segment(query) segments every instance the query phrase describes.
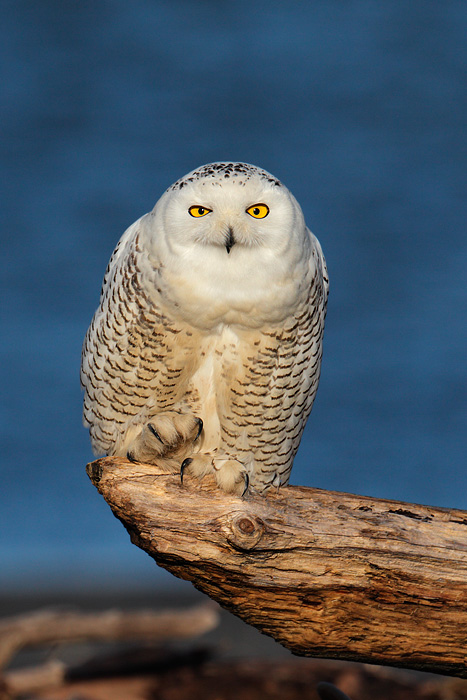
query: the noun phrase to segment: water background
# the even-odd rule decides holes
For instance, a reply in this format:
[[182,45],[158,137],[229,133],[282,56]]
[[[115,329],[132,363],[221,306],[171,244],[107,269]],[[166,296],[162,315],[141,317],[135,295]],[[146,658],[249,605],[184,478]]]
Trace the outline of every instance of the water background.
[[101,281],[109,256],[124,229],[149,209],[172,182],[199,164],[224,159],[251,162],[271,171],[289,187],[302,205],[308,224],[321,241],[328,262],[331,281],[321,386],[292,474],[292,483],[395,499],[467,509],[467,364],[466,110],[465,47],[467,6],[463,0],[421,1],[320,0],[310,3],[245,0],[159,1],[3,1],[0,34],[2,112],[1,291],[2,334],[1,383],[0,590],[29,590],[52,586],[91,589],[101,587],[174,586],[174,581],[134,545],[85,475],[84,466],[92,457],[88,436],[81,424],[81,398],[78,375],[82,340],[98,300]]

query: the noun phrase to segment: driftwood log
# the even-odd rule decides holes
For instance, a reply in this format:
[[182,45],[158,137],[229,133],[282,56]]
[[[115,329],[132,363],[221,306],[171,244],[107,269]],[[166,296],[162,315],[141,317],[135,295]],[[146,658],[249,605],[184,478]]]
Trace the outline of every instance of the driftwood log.
[[182,486],[178,475],[159,467],[134,464],[118,458],[103,458],[88,465],[86,472],[129,533],[133,542],[153,557],[157,563],[177,576],[187,580],[229,610],[299,655],[342,659],[416,669],[467,678],[467,512],[411,504],[300,487],[273,488],[265,495],[247,494],[244,499],[219,492],[209,476],[201,483],[186,476]]

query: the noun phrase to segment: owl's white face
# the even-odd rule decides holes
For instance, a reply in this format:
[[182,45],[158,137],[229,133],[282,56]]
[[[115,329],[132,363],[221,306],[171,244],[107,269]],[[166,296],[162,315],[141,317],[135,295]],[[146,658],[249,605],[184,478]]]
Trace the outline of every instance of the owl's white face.
[[[247,193],[243,188],[230,183],[226,186],[220,187],[212,182],[193,185],[172,197],[167,207],[166,222],[170,222],[166,230],[170,231],[172,240],[183,247],[188,246],[214,247],[223,256],[231,253],[236,255],[240,245],[248,248],[267,247],[276,242],[279,221],[284,226],[284,208],[270,192],[268,197],[260,187],[250,187]],[[262,200],[268,200],[268,205]]]
[[228,263],[227,255],[231,255],[231,261],[245,249],[261,248],[281,254],[290,241],[291,234],[304,225],[300,208],[284,186],[273,184],[255,173],[247,179],[239,175],[235,178],[227,178],[222,172],[216,177],[205,177],[189,182],[180,189],[169,190],[164,201],[164,228],[169,242],[184,250],[195,246],[199,248],[213,248]]
[[165,277],[174,279],[174,295],[178,298],[188,283],[193,302],[183,298],[181,306],[201,305],[209,301],[210,306],[229,308],[235,316],[235,311],[245,314],[251,306],[269,308],[268,315],[281,316],[280,308],[296,290],[290,284],[296,276],[302,276],[309,263],[309,233],[305,225],[301,208],[286,187],[268,173],[251,165],[215,163],[198,169],[173,185],[161,198],[154,209],[151,227],[153,233],[152,248],[156,256],[166,267]]

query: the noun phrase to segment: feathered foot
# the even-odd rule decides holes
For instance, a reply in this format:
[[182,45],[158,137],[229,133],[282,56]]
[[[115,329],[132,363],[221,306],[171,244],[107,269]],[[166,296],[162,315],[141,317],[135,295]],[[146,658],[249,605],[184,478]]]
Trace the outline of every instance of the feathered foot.
[[186,472],[201,480],[205,475],[210,473],[214,475],[219,486],[223,491],[243,496],[247,493],[249,486],[249,476],[243,464],[236,460],[224,458],[214,457],[209,454],[203,454],[199,453],[187,458],[182,462],[180,470],[181,483]]
[[138,435],[127,447],[127,457],[132,461],[150,464],[164,458],[182,458],[193,452],[194,446],[200,437],[203,429],[203,420],[189,413],[180,413],[173,411],[169,411],[153,416],[149,422],[144,425],[142,430]]

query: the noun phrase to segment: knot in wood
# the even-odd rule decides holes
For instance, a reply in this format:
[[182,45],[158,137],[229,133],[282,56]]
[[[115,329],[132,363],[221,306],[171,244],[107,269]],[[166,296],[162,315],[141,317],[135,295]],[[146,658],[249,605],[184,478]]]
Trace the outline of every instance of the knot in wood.
[[254,532],[255,528],[255,523],[251,520],[249,518],[245,517],[246,518],[241,518],[238,522],[238,527],[242,532],[242,533],[246,535],[250,535]]
[[253,549],[262,537],[265,531],[265,523],[258,517],[248,513],[239,513],[233,514],[230,523],[230,527],[227,533],[227,538],[230,543],[237,548],[244,550],[248,550]]

